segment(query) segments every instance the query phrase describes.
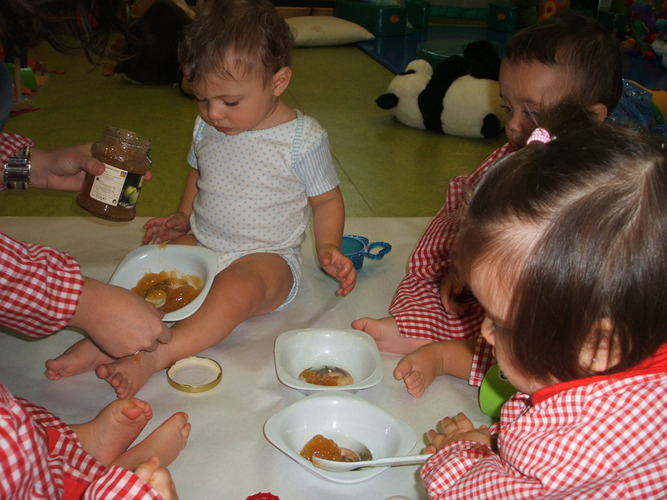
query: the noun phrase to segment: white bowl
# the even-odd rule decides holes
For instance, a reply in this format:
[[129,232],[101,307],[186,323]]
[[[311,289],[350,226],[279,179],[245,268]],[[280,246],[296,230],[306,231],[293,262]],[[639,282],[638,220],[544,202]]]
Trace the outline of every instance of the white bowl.
[[[353,392],[375,386],[383,379],[383,367],[376,343],[368,334],[355,330],[316,328],[307,328],[284,332],[276,339],[274,352],[277,377],[283,384],[307,394],[316,392],[341,390]],[[298,378],[305,368],[332,366],[344,369],[352,375],[354,383],[342,386],[323,386],[309,383]]]
[[355,395],[341,391],[314,394],[302,399],[278,412],[268,419],[264,427],[265,436],[275,446],[311,473],[333,482],[350,484],[365,481],[383,472],[389,467],[374,467],[345,472],[332,472],[315,467],[312,462],[300,456],[300,451],[314,436],[320,434],[344,447],[347,438],[353,439],[368,447],[374,458],[407,455],[416,444],[417,436],[415,432],[408,424]]
[[175,271],[183,275],[193,275],[201,278],[202,286],[201,292],[192,302],[177,310],[165,314],[163,320],[168,323],[181,320],[193,314],[202,304],[211,286],[217,270],[217,256],[213,251],[202,247],[182,245],[159,245],[155,244],[139,247],[127,254],[115,270],[109,282],[110,284],[129,289],[135,287],[140,279],[147,273],[158,273],[164,270],[168,272]]

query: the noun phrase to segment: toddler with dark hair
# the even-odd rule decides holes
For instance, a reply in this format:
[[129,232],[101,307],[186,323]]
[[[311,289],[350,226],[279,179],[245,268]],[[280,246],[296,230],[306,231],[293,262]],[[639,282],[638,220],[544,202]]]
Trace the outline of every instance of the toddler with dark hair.
[[503,407],[498,425],[477,428],[462,414],[442,420],[442,431],[430,430],[428,452],[435,452],[422,469],[423,480],[432,499],[564,498],[664,498],[667,481],[667,450],[664,439],[667,404],[667,312],[664,287],[667,282],[667,153],[649,131],[598,125],[571,133],[559,133],[552,139],[546,129],[537,129],[526,147],[494,166],[475,190],[455,250],[455,266],[485,311],[480,333],[493,348],[501,370],[518,391]]

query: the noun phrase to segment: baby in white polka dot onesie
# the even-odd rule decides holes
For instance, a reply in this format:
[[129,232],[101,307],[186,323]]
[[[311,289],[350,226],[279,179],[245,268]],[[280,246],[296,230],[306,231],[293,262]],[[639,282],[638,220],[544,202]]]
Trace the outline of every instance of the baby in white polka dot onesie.
[[102,360],[95,372],[114,387],[119,398],[131,398],[153,373],[169,366],[178,360],[198,353],[225,338],[240,323],[251,316],[270,312],[287,304],[296,294],[301,273],[301,247],[312,209],[317,256],[321,267],[340,282],[337,295],[347,295],[355,286],[356,272],[351,261],[342,254],[340,247],[344,224],[344,207],[326,133],[316,121],[291,108],[280,97],[291,80],[290,53],[293,37],[287,24],[269,0],[210,0],[187,28],[179,49],[179,58],[201,114],[196,120],[191,151],[188,156],[191,169],[178,211],[168,216],[151,219],[145,226],[145,242],[203,245],[219,253],[218,273],[204,302],[196,313],[172,325],[173,339],[151,352],[142,351],[129,358],[110,359],[91,348],[79,355]]

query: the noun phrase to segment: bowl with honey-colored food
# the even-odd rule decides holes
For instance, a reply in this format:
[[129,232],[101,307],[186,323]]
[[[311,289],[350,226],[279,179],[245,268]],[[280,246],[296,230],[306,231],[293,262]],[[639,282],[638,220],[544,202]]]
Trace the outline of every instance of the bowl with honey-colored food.
[[347,484],[356,483],[368,480],[387,469],[387,467],[374,467],[342,472],[329,471],[316,467],[308,457],[316,456],[335,460],[337,455],[344,458],[345,449],[350,442],[358,442],[367,447],[373,458],[379,458],[408,455],[417,443],[417,434],[408,424],[358,396],[342,391],[333,391],[308,396],[279,411],[267,420],[264,427],[265,436],[273,445],[311,473],[333,482]]
[[147,300],[165,312],[164,322],[173,322],[186,318],[195,312],[202,304],[211,286],[217,270],[217,255],[212,251],[203,247],[159,244],[142,246],[128,253],[113,273],[109,283],[131,290]]
[[376,343],[368,334],[355,330],[324,328],[307,328],[284,332],[276,339],[274,353],[276,370],[278,378],[284,385],[307,394],[338,390],[355,392],[361,389],[368,389],[378,384],[383,378],[383,367]]

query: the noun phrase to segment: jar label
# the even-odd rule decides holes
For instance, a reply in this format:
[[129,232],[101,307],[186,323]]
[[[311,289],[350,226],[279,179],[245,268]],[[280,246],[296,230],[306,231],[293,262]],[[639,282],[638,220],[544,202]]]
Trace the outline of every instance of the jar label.
[[95,177],[90,192],[90,197],[93,199],[108,205],[117,206],[127,208],[135,206],[138,199],[143,181],[143,175],[132,173],[112,166],[105,163],[106,167],[104,173]]

